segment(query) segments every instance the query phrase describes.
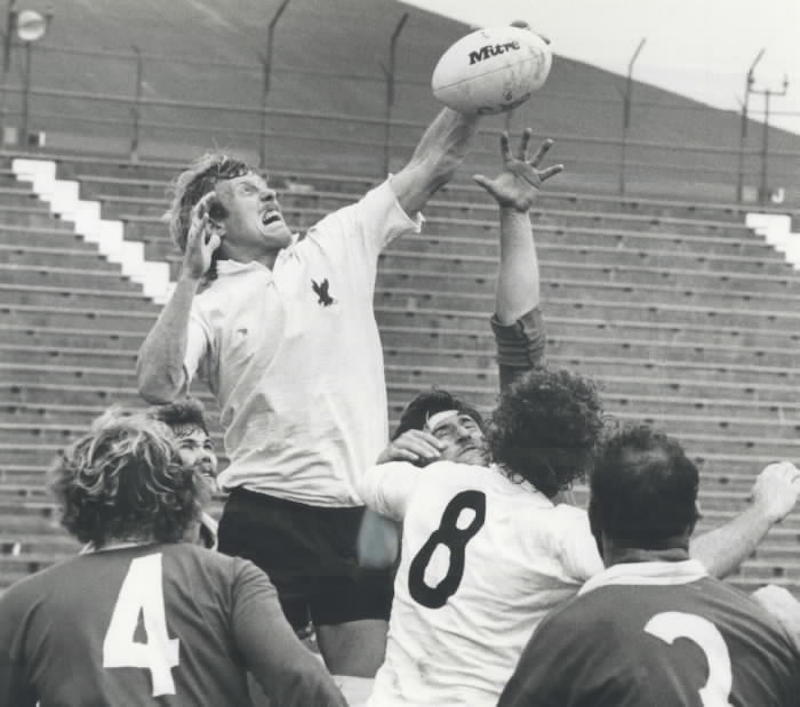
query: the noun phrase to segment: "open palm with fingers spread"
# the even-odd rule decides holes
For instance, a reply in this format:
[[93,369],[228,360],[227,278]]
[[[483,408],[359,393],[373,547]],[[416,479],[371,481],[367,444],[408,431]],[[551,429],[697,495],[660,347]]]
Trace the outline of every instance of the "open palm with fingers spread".
[[509,207],[522,212],[527,212],[535,202],[543,182],[562,171],[564,165],[558,164],[539,170],[539,164],[555,142],[550,139],[545,140],[531,160],[528,156],[528,147],[531,136],[531,129],[525,129],[522,136],[518,153],[516,157],[510,152],[508,132],[501,135],[500,142],[504,169],[496,178],[490,179],[480,174],[474,175],[473,180],[491,194],[501,207]]

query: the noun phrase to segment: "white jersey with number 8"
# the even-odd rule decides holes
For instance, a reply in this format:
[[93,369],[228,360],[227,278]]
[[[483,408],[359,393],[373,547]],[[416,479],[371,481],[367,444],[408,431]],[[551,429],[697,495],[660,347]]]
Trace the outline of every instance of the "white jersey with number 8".
[[396,578],[386,658],[377,676],[370,704],[384,706],[417,704],[494,705],[535,626],[548,611],[575,594],[585,579],[603,568],[584,511],[570,506],[555,505],[528,484],[511,482],[498,468],[439,462],[422,469],[402,461],[376,466],[367,473],[360,491],[369,508],[403,522],[402,556]]

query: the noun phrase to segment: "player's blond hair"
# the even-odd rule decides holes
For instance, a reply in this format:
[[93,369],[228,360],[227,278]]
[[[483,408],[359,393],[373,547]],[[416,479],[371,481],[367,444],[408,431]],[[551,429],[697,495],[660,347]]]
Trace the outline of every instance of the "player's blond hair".
[[185,250],[188,233],[191,222],[191,211],[201,198],[214,189],[218,182],[242,176],[254,170],[243,161],[223,153],[206,153],[200,157],[184,171],[179,174],[169,187],[168,193],[172,198],[171,204],[163,218],[168,223],[170,235],[174,243],[182,254]]
[[97,547],[101,547],[111,540],[154,540],[158,542],[177,542],[185,537],[190,527],[198,518],[204,501],[202,484],[198,482],[192,468],[183,468],[169,428],[144,414],[112,409],[93,424],[91,431],[60,454],[53,468],[52,489],[62,507],[62,525],[82,542],[91,542]]

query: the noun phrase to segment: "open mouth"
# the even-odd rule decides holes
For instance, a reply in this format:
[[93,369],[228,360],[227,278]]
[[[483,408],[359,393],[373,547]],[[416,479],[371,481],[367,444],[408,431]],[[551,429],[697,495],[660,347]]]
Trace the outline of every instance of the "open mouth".
[[263,212],[261,219],[263,225],[268,226],[274,223],[281,221],[282,219],[280,212],[271,210]]

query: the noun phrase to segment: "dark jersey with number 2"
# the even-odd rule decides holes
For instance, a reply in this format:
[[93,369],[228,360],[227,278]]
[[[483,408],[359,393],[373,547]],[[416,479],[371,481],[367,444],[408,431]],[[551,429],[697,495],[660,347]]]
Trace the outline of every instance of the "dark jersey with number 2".
[[321,665],[302,647],[284,618],[274,590],[266,575],[249,562],[215,553],[193,545],[181,543],[131,546],[77,556],[13,585],[0,599],[0,704],[18,707],[60,705],[81,707],[155,705],[173,706],[220,705],[250,705],[245,672],[248,668],[280,705],[345,705],[344,700]]
[[800,655],[789,637],[754,601],[734,588],[706,576],[698,562],[685,561],[617,564],[589,581],[580,595],[544,620],[535,632],[499,702],[500,707],[728,707],[792,707],[800,704]]

